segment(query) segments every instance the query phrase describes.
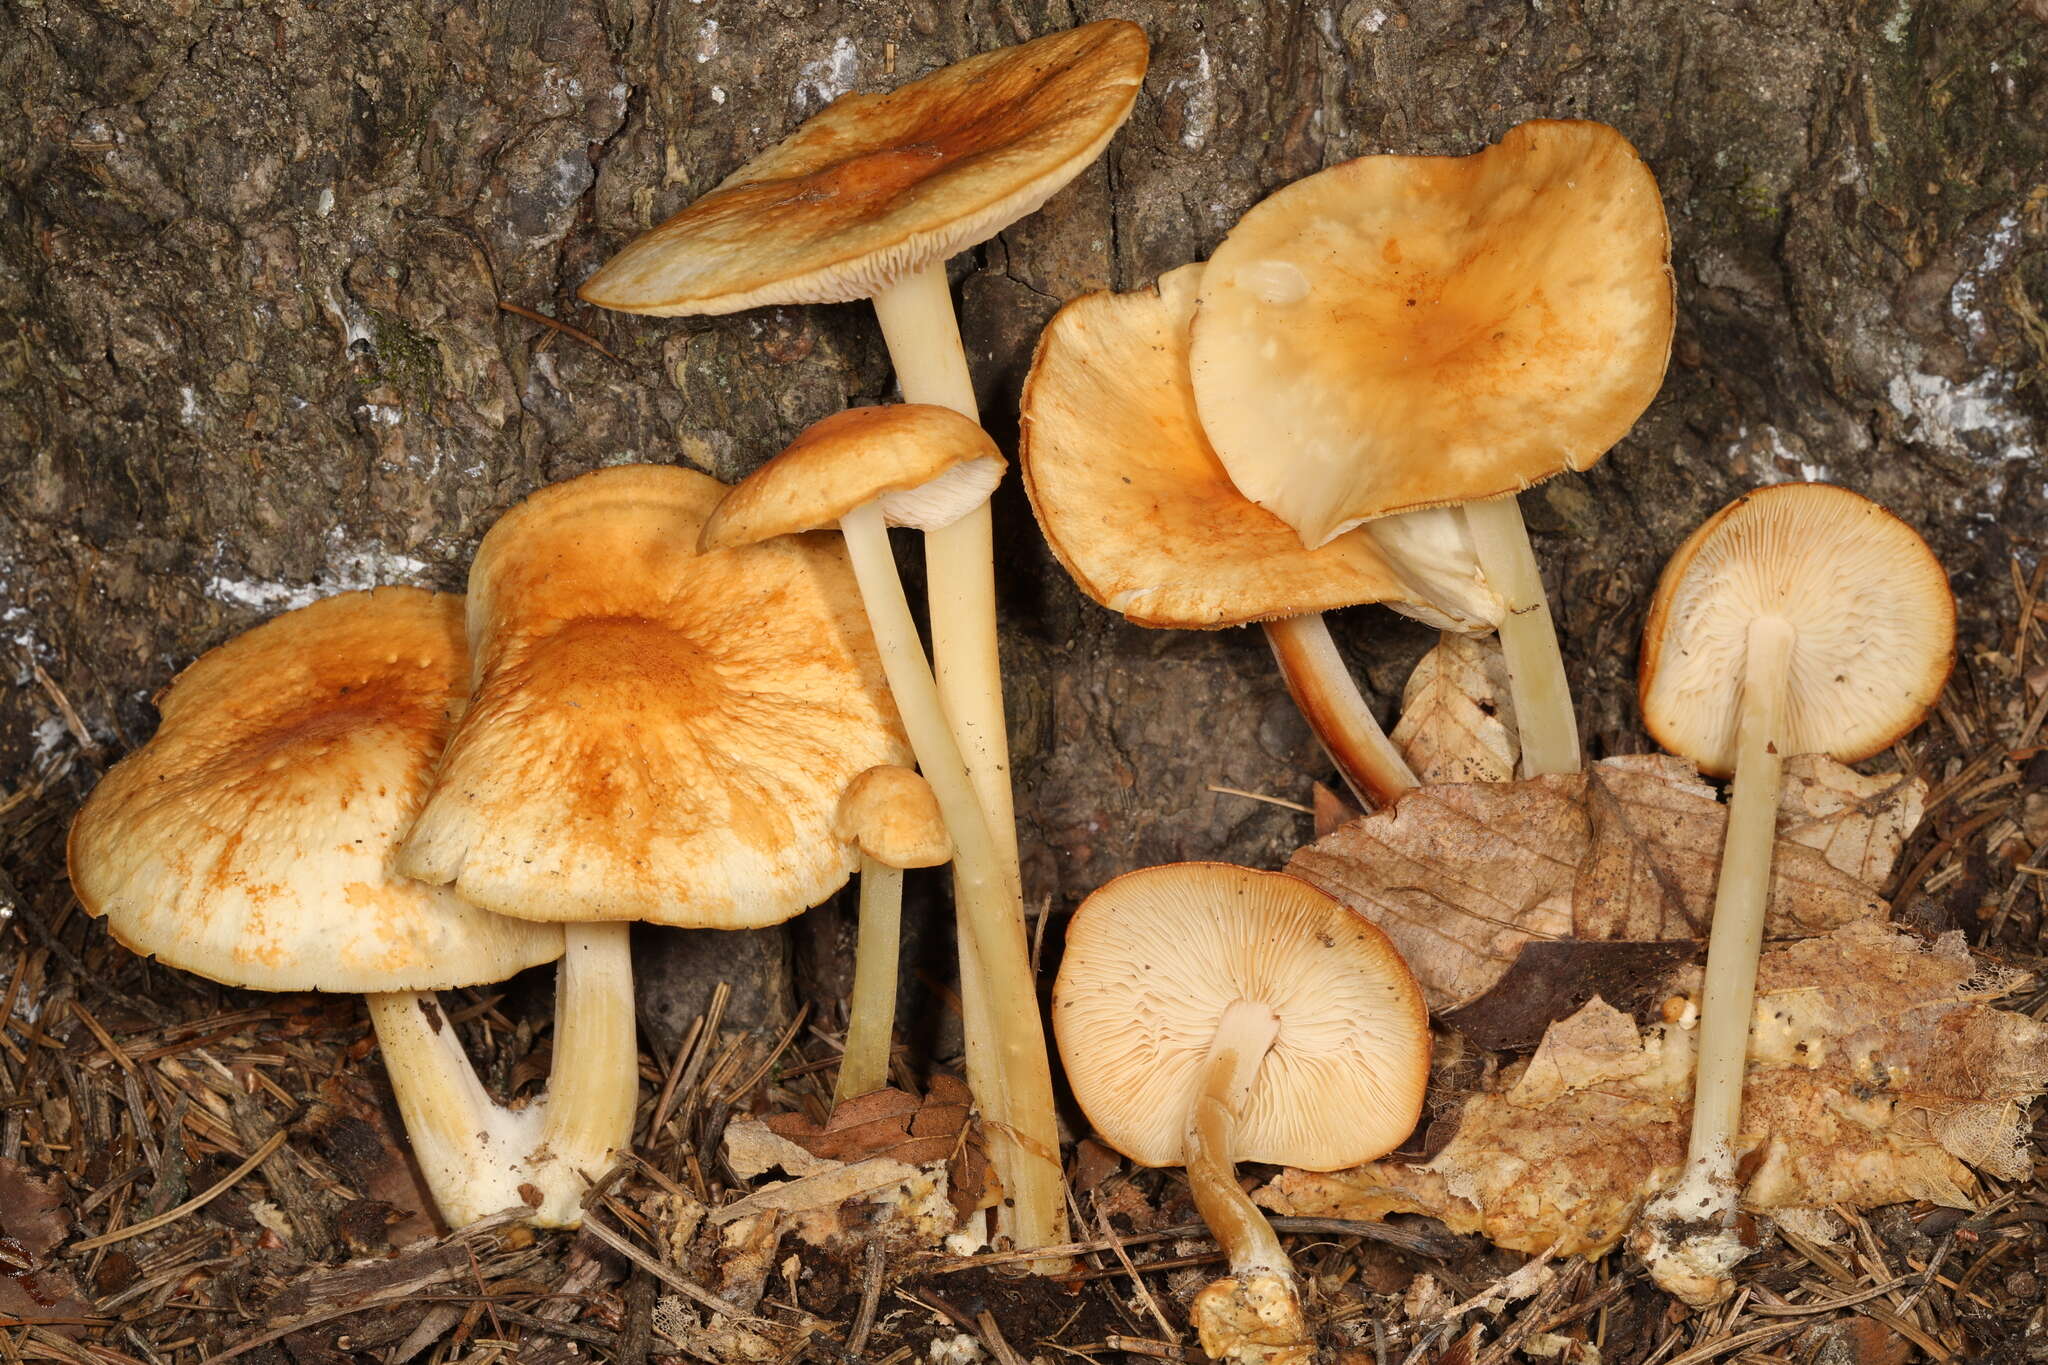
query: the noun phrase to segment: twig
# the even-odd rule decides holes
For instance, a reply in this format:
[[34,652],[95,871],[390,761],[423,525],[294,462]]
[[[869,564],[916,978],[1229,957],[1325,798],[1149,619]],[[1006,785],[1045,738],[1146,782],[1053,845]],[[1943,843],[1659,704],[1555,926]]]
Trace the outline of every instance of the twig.
[[1212,793],[1229,795],[1276,806],[1313,816],[1314,810],[1312,806],[1277,797],[1219,784],[1211,783],[1206,785],[1206,790]]
[[1119,1262],[1131,1279],[1136,1293],[1160,1327],[1166,1340],[1178,1346],[1180,1339],[1179,1333],[1169,1322],[1147,1284],[1132,1262],[1122,1240],[1114,1231],[1098,1200],[1093,1201],[1096,1224]]
[[209,1203],[234,1185],[277,1151],[284,1143],[289,1134],[282,1128],[219,1182],[201,1194],[172,1209],[145,1221],[72,1244],[67,1250],[75,1252],[88,1250],[130,1239],[168,1225]]
[[528,319],[581,342],[609,358],[615,360],[620,358],[590,334],[570,324],[521,305],[502,299],[497,304],[501,310]]
[[704,1308],[752,1328],[775,1326],[766,1320],[743,1312],[659,1262],[594,1216],[586,1216],[581,1230],[616,1251],[641,1269]]

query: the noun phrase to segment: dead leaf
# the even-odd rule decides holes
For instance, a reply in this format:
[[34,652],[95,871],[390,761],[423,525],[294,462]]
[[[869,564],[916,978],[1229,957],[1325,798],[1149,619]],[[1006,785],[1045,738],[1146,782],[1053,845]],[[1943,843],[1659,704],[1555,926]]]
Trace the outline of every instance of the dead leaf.
[[[1988,1003],[2025,983],[2023,974],[1977,964],[1956,934],[1928,947],[1886,925],[1857,922],[1821,938],[1771,947],[1762,957],[1741,1137],[1751,1171],[1741,1201],[1752,1212],[1835,1206],[1858,1208],[1918,1200],[1969,1208],[1979,1188],[1971,1166],[2006,1180],[2025,1176],[2029,1102],[2048,1085],[2048,1025]],[[1437,1215],[1455,1231],[1479,1231],[1513,1250],[1598,1254],[1613,1245],[1682,1160],[1690,1109],[1694,1037],[1687,1021],[1641,1029],[1628,1017],[1597,999],[1549,1030],[1534,1055],[1466,1102],[1455,1137],[1427,1163],[1383,1162],[1327,1175],[1286,1171],[1259,1198],[1282,1213],[1351,1218],[1403,1211]],[[1671,984],[1675,991],[1695,988],[1699,968],[1687,965]]]
[[69,1231],[71,1219],[58,1193],[47,1183],[33,1179],[15,1162],[0,1158],[0,1318],[19,1323],[47,1324],[46,1329],[74,1339],[83,1333],[84,1324],[64,1320],[94,1317],[95,1309],[78,1295],[76,1283],[67,1269],[49,1264],[47,1257]]
[[873,1091],[838,1105],[823,1126],[798,1113],[772,1114],[764,1120],[769,1129],[815,1155],[841,1161],[855,1161],[870,1157],[887,1157],[911,1166],[921,1166],[935,1160],[947,1160],[950,1196],[962,1214],[993,1204],[1001,1196],[979,1130],[971,1121],[971,1096],[964,1081],[942,1072],[933,1077],[923,1101],[896,1089]]
[[[1287,867],[1385,929],[1415,973],[1432,1010],[1441,1013],[1474,1001],[1500,981],[1527,942],[1551,939],[1658,941],[1701,937],[1710,918],[1726,811],[1689,763],[1660,754],[1607,759],[1583,772],[1505,783],[1453,784],[1421,788],[1297,852]],[[1814,848],[1781,840],[1776,854],[1767,933],[1773,937],[1824,933],[1843,923],[1884,917],[1888,910],[1873,888],[1832,866]]]
[[1496,635],[1474,636],[1445,631],[1438,644],[1419,660],[1404,688],[1400,718],[1390,738],[1423,784],[1512,781],[1520,755],[1505,659]]
[[1924,779],[1893,773],[1867,777],[1821,754],[1797,755],[1785,763],[1778,818],[1778,836],[1817,850],[1836,868],[1873,886],[1886,882],[1905,842],[1923,818],[1928,787]]
[[1668,994],[1667,982],[1674,968],[1699,952],[1697,942],[1590,942],[1573,939],[1527,942],[1498,984],[1478,999],[1441,1016],[1441,1022],[1460,1031],[1476,1046],[1493,1051],[1522,1051],[1538,1045],[1547,1027],[1570,1016],[1596,997],[1639,1019],[1648,1019]]
[[1360,816],[1363,812],[1326,784],[1318,781],[1312,785],[1313,824],[1315,837],[1321,838]]

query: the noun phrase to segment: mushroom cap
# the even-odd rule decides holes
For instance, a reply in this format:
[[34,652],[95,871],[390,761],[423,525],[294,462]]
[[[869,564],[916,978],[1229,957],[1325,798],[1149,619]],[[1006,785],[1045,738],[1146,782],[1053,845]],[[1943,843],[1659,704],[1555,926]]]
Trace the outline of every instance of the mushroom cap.
[[580,297],[603,308],[662,315],[727,313],[763,305],[840,302],[870,297],[902,277],[993,236],[1041,206],[1100,153],[1130,112],[1147,66],[1148,46],[1143,30],[1125,20],[1103,20],[951,64],[885,95],[844,95],[669,220],[630,242],[580,288]]
[[1717,777],[1732,773],[1749,623],[1762,615],[1782,616],[1795,630],[1783,726],[1787,753],[1821,752],[1846,763],[1878,752],[1918,724],[1940,695],[1954,661],[1955,606],[1945,572],[1919,534],[1885,509],[1850,490],[1827,484],[1793,483],[1766,487],[1731,501],[1687,538],[1666,566],[1647,617],[1639,673],[1639,697],[1646,727],[1659,745]]
[[[1215,456],[1197,416],[1188,371],[1188,332],[1204,267],[1196,263],[1165,272],[1148,291],[1085,294],[1062,307],[1040,336],[1021,402],[1020,466],[1033,509],[1052,550],[1085,594],[1139,625],[1168,628],[1216,628],[1373,602],[1421,614],[1431,608],[1364,530],[1350,533],[1317,550],[1305,549],[1290,527],[1240,494]],[[1453,603],[1452,615],[1433,614],[1433,624],[1471,623]]]
[[1429,1072],[1430,1034],[1420,988],[1383,932],[1294,876],[1196,861],[1148,868],[1118,877],[1089,896],[1072,917],[1051,1007],[1061,1056],[1076,1098],[1103,1139],[1141,1165],[1181,1165],[1184,1131],[1211,1038],[1224,1009],[1238,999],[1266,1004],[1280,1016],[1279,1034],[1260,1070],[1239,1125],[1235,1157],[1322,1171],[1358,1164],[1393,1150],[1418,1121]]
[[748,545],[779,536],[832,527],[844,514],[879,498],[889,524],[938,530],[985,501],[1000,480],[1007,463],[981,426],[954,410],[934,405],[895,404],[847,409],[807,427],[788,447],[731,488],[704,524],[700,544],[706,550]]
[[895,765],[878,765],[859,774],[840,799],[832,825],[836,837],[857,845],[866,856],[890,867],[901,869],[937,866],[953,858],[953,845],[934,793],[924,778],[912,769]]
[[695,548],[704,521],[727,487],[706,475],[668,466],[614,466],[540,490],[503,517],[484,538],[470,572],[469,631],[476,663],[472,701],[448,747],[433,791],[403,850],[400,867],[501,913],[542,920],[646,920],[689,927],[747,928],[783,921],[832,894],[853,871],[854,851],[830,833],[838,796],[861,770],[910,758],[838,536],[785,537],[764,545],[699,554]]
[[1668,227],[1654,178],[1627,141],[1605,124],[1539,120],[1514,127],[1495,145],[1466,157],[1372,156],[1345,162],[1285,187],[1249,211],[1214,254],[1204,278],[1192,346],[1193,386],[1208,435],[1237,486],[1317,546],[1364,520],[1410,509],[1508,495],[1566,469],[1586,469],[1627,432],[1661,386],[1676,318]]
[[443,989],[499,981],[564,952],[560,929],[502,918],[468,904],[452,891],[403,879],[391,867],[398,843],[419,809],[466,682],[461,598],[402,586],[336,595],[267,621],[198,658],[161,694],[159,731],[104,776],[71,826],[67,850],[71,880],[82,905],[130,949],[216,981],[255,989],[372,992]]

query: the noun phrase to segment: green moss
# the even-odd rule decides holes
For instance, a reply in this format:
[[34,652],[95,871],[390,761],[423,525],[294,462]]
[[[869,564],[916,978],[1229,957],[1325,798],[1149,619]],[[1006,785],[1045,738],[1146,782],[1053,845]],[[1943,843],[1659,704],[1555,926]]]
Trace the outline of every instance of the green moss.
[[434,396],[444,380],[444,369],[440,350],[432,340],[391,315],[371,309],[374,349],[379,371],[378,378],[397,387],[408,404],[424,414],[431,413]]

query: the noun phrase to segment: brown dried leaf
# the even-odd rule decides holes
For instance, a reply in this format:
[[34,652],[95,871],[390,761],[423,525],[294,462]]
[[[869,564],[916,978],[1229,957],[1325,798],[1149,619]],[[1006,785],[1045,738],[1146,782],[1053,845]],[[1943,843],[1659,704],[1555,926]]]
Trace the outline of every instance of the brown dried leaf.
[[1785,764],[1778,819],[1778,837],[1818,850],[1832,866],[1870,885],[1881,885],[1888,879],[1903,845],[1921,821],[1929,788],[1923,779],[1894,773],[1867,777],[1821,754],[1796,755]]
[[1472,636],[1445,631],[1438,644],[1417,663],[1404,688],[1400,718],[1390,738],[1423,784],[1512,781],[1520,755],[1505,659],[1496,635]]
[[815,1156],[845,1162],[886,1156],[913,1166],[952,1157],[968,1122],[970,1099],[964,1083],[942,1073],[933,1079],[928,1095],[922,1100],[900,1090],[886,1089],[870,1092],[837,1105],[823,1126],[798,1113],[771,1114],[763,1120],[768,1129]]
[[[2027,1105],[2048,1085],[2048,1025],[1987,1003],[2022,984],[2021,974],[1979,966],[1954,934],[1929,947],[1884,925],[1858,922],[1821,938],[1769,948],[1762,959],[1743,1114],[1743,1144],[1753,1156],[1742,1204],[1753,1212],[1833,1206],[1864,1207],[1918,1199],[1967,1208],[1978,1189],[1971,1167],[2008,1179],[2026,1174]],[[1281,1213],[1374,1218],[1393,1211],[1423,1212],[1517,1250],[1598,1253],[1618,1241],[1646,1199],[1680,1164],[1689,1121],[1693,1040],[1689,1022],[1640,1029],[1626,1016],[1597,1000],[1550,1029],[1534,1056],[1467,1102],[1454,1138],[1428,1163],[1383,1162],[1329,1175],[1287,1171],[1259,1197]],[[1688,965],[1671,986],[1695,990],[1699,969]]]
[[58,1193],[50,1185],[32,1178],[14,1162],[0,1158],[0,1319],[21,1323],[52,1324],[47,1329],[75,1338],[84,1330],[82,1325],[64,1320],[91,1317],[95,1310],[78,1296],[76,1283],[67,1269],[49,1264],[46,1258],[67,1233],[71,1220]]
[[[1650,941],[1701,937],[1710,916],[1726,810],[1685,761],[1659,754],[1608,759],[1579,774],[1554,775],[1513,783],[1454,784],[1423,788],[1295,853],[1287,869],[1337,897],[1387,931],[1422,984],[1432,1010],[1443,1012],[1475,1000],[1498,983],[1528,941],[1562,938]],[[1824,933],[1846,922],[1885,917],[1886,908],[1873,889],[1834,867],[1814,848],[1781,840],[1776,855],[1767,933],[1774,937]]]

